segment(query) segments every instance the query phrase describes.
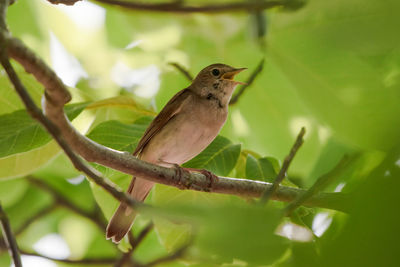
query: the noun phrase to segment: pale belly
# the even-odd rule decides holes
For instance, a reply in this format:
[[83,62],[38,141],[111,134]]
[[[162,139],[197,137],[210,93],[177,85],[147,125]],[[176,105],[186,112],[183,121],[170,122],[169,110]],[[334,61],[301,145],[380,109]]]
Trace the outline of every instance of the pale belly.
[[[179,164],[179,165],[193,158],[206,148],[215,138],[218,134],[225,121],[226,117],[225,113],[215,113],[222,111],[218,111],[203,109],[208,114],[203,114],[203,116],[199,116],[199,111],[192,110],[188,112],[177,115],[168,122],[159,133],[156,134],[142,152],[141,157],[143,160],[166,166],[172,163]],[[203,120],[198,119],[203,117]]]

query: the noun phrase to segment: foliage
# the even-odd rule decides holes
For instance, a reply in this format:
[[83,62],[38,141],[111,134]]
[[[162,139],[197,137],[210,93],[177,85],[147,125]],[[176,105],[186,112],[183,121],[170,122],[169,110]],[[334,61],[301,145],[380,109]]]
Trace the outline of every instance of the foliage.
[[[308,188],[321,176],[331,170],[345,154],[358,154],[357,159],[348,164],[325,190],[331,192],[337,190],[350,194],[347,201],[348,214],[316,208],[307,209],[301,208],[289,218],[282,217],[281,212],[286,204],[273,202],[266,207],[257,206],[254,200],[202,192],[184,191],[161,185],[156,185],[147,201],[156,208],[139,216],[132,230],[137,236],[152,218],[156,226],[134,252],[135,260],[147,262],[177,250],[189,241],[191,245],[184,256],[167,266],[208,266],[212,265],[247,266],[398,266],[396,251],[399,237],[397,229],[400,217],[396,211],[400,173],[400,37],[398,33],[400,2],[394,0],[380,1],[366,0],[308,1],[305,6],[295,10],[281,9],[252,13],[199,14],[181,15],[132,11],[106,6],[89,11],[101,14],[97,24],[75,19],[70,10],[82,11],[92,4],[79,2],[72,7],[55,6],[43,1],[19,0],[9,8],[7,20],[11,32],[45,60],[70,87],[73,96],[72,105],[65,107],[76,128],[95,141],[118,150],[132,152],[154,114],[179,90],[188,85],[186,78],[168,63],[177,62],[195,74],[204,66],[217,62],[249,68],[248,76],[262,57],[266,59],[264,69],[235,105],[230,107],[230,115],[221,133],[209,147],[184,166],[196,168],[205,168],[219,175],[272,182],[302,125],[307,129],[305,142],[290,167],[285,185]],[[126,239],[118,248],[104,239],[104,227],[118,203],[106,192],[82,178],[45,131],[30,118],[5,75],[0,72],[0,200],[9,217],[20,248],[31,251],[35,243],[47,234],[58,233],[68,243],[71,259],[118,257],[130,246]],[[39,104],[43,87],[15,63],[19,77]],[[100,166],[95,167],[122,188],[127,188],[130,179],[128,175]],[[54,189],[70,207],[33,181],[32,176]],[[55,208],[25,227],[31,217],[53,205],[64,208]],[[0,266],[9,266],[11,260],[0,244]],[[257,36],[259,26],[266,27],[265,35]],[[79,81],[70,78],[71,70],[78,74]],[[188,1],[184,3],[207,4],[211,1]],[[64,56],[57,58],[56,49]],[[261,26],[257,16],[263,17]],[[245,80],[245,72],[238,79]]]

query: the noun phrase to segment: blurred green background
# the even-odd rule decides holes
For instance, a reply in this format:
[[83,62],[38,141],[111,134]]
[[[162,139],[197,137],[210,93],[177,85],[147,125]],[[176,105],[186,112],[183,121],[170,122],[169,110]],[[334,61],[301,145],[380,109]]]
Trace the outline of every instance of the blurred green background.
[[[74,6],[52,5],[43,0],[19,0],[8,9],[7,20],[11,32],[48,63],[70,88],[75,105],[70,107],[68,113],[78,129],[94,140],[113,148],[131,152],[151,119],[175,93],[189,85],[189,81],[169,63],[178,63],[194,75],[207,65],[219,62],[250,69],[237,77],[243,82],[264,58],[264,68],[235,105],[231,106],[228,120],[215,142],[188,165],[208,169],[220,175],[271,181],[302,126],[307,130],[305,141],[289,169],[290,185],[308,188],[322,175],[332,169],[345,154],[356,155],[343,172],[327,187],[325,191],[342,191],[351,195],[347,204],[348,214],[315,208],[302,208],[291,218],[281,218],[279,211],[285,206],[281,203],[272,203],[263,208],[238,198],[177,190],[163,186],[157,186],[148,201],[170,213],[171,218],[151,214],[140,216],[135,224],[134,233],[138,233],[152,217],[156,227],[134,252],[134,258],[144,263],[178,249],[193,234],[195,241],[182,261],[171,262],[168,266],[318,266],[396,266],[400,264],[397,258],[399,216],[397,212],[400,164],[400,2],[396,0],[307,1],[303,6],[294,1],[285,1],[285,7],[256,12],[229,12],[221,14],[180,14],[137,11],[99,4],[94,1],[77,2]],[[29,118],[3,71],[0,75],[0,199],[15,229],[21,228],[16,238],[21,248],[46,255],[37,243],[52,234],[56,240],[53,247],[66,247],[61,257],[73,259],[100,257],[116,257],[129,246],[126,241],[117,248],[104,239],[104,225],[117,205],[116,201],[98,187],[87,182],[72,166],[57,146],[39,126]],[[21,67],[14,63],[22,81],[39,105],[43,88]],[[125,189],[131,177],[96,165],[105,176]],[[79,214],[49,194],[36,180],[49,185],[84,213]],[[47,214],[25,228],[24,224],[32,215],[49,208]],[[9,258],[5,250],[0,250],[0,266],[9,266]],[[185,0],[186,5],[205,5],[217,2],[204,0]],[[65,263],[48,262],[49,266],[70,266]],[[281,229],[281,237],[275,234],[277,228]],[[34,175],[37,180],[28,179],[27,175]]]

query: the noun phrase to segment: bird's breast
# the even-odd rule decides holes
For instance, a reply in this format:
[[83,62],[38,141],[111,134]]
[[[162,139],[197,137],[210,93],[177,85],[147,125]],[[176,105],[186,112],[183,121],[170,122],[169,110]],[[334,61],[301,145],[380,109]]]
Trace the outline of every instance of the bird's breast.
[[157,162],[164,162],[181,164],[193,158],[206,148],[215,138],[218,134],[226,119],[227,115],[227,111],[223,109],[211,106],[208,102],[202,101],[197,101],[192,105],[188,105],[170,120],[151,140],[142,154],[144,154],[142,158],[148,158],[148,161]]

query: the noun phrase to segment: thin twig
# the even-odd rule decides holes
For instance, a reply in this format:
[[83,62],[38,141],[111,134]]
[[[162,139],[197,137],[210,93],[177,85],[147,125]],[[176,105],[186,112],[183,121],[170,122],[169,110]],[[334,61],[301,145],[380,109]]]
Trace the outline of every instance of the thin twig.
[[306,128],[302,127],[297,137],[295,142],[290,151],[289,155],[287,155],[277,176],[272,186],[267,190],[265,192],[259,202],[266,205],[268,201],[271,197],[277,191],[280,184],[285,177],[288,169],[292,160],[300,147],[303,143],[304,142],[303,137],[305,133],[305,129]]
[[91,212],[81,208],[73,203],[63,196],[61,192],[59,192],[46,183],[40,180],[35,178],[32,176],[28,176],[27,178],[30,183],[44,191],[48,192],[52,197],[56,203],[84,217],[89,219],[93,222],[103,231],[106,226],[106,222],[99,215],[96,211]]
[[39,219],[45,216],[51,212],[55,210],[56,206],[57,207],[55,203],[52,203],[52,204],[40,210],[25,221],[22,224],[15,232],[15,236],[17,236],[21,234],[24,231],[33,223]]
[[190,73],[189,71],[179,64],[177,63],[171,62],[168,64],[174,67],[186,77],[188,81],[192,82],[193,81],[193,77]]
[[113,264],[116,260],[116,258],[89,258],[77,260],[65,259],[59,259],[50,257],[40,254],[23,250],[20,250],[21,254],[31,256],[35,256],[39,257],[53,261],[70,264],[97,264],[108,265]]
[[302,194],[295,200],[287,205],[284,211],[285,216],[289,216],[295,209],[302,205],[305,201],[321,191],[329,184],[331,183],[334,178],[338,177],[344,170],[346,165],[348,165],[351,159],[347,156],[344,156],[339,162],[332,170],[318,178],[318,179],[307,191]]
[[82,0],[48,0],[51,4],[55,4],[56,5],[61,4],[71,6],[69,5],[73,5],[77,2]]
[[0,221],[4,239],[5,243],[8,248],[10,256],[13,260],[15,267],[22,267],[22,265],[18,247],[17,243],[11,229],[11,227],[7,216],[3,209],[1,203],[0,206]]
[[154,226],[153,222],[150,222],[138,235],[131,243],[132,249],[131,249],[133,252],[144,239],[148,234],[154,227]]
[[183,256],[189,246],[190,246],[191,242],[188,243],[177,250],[173,253],[163,257],[161,257],[150,262],[142,265],[142,267],[149,267],[158,265],[158,264],[170,262],[180,258]]
[[265,59],[262,59],[259,63],[256,68],[251,74],[246,82],[246,84],[242,85],[237,91],[237,92],[231,99],[229,105],[234,105],[239,100],[240,96],[244,93],[245,89],[249,87],[254,81],[258,75],[263,69]]
[[122,255],[119,260],[115,261],[114,266],[115,267],[120,267],[127,266],[125,265],[129,262],[131,262],[132,253],[133,251],[131,250],[127,252],[122,254]]
[[[174,1],[163,3],[147,3],[143,1],[139,2],[119,0],[93,0],[100,3],[118,6],[129,9],[156,12],[188,13],[206,13],[215,14],[227,12],[247,12],[252,11],[269,9],[286,5],[284,1],[265,1],[243,2],[239,2],[215,4],[211,4],[200,6],[183,5],[182,1]],[[80,0],[47,0],[50,2],[57,4],[63,3],[69,5],[73,4]]]

